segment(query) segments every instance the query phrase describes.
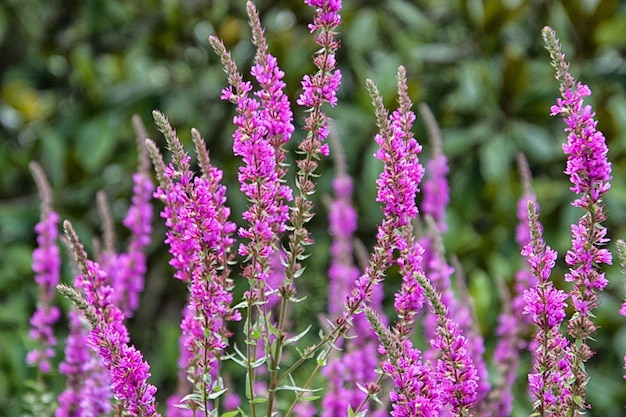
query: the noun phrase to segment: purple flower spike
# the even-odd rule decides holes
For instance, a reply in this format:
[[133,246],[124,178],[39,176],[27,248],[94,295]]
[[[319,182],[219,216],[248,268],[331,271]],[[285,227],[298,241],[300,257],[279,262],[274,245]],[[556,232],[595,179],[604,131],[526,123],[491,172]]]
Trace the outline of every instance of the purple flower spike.
[[123,410],[131,416],[144,417],[156,417],[161,415],[156,411],[155,387],[147,382],[150,376],[149,365],[144,361],[140,352],[133,346],[128,345],[129,341],[128,331],[123,322],[125,317],[122,312],[113,302],[112,294],[113,290],[111,286],[105,284],[107,277],[99,264],[88,259],[83,247],[70,224],[66,220],[64,228],[73,250],[81,274],[76,279],[77,288],[82,288],[84,295],[84,300],[77,293],[75,302],[84,312],[90,323],[91,327],[87,340],[90,347],[97,352],[102,365],[108,372],[110,379],[110,387],[116,401],[114,408]]
[[[529,315],[523,314],[525,303],[523,296],[526,291],[537,285],[538,280],[527,267],[519,269],[515,275],[514,290],[512,298],[506,289],[504,291],[504,308],[499,318],[496,333],[499,337],[493,358],[501,378],[493,389],[499,395],[490,395],[491,402],[490,406],[494,417],[510,417],[513,407],[513,386],[517,378],[517,373],[520,362],[520,351],[527,346],[527,342],[522,337],[529,332],[532,321]],[[531,183],[531,173],[524,155],[518,154],[518,166],[524,188],[524,195],[518,200],[517,209],[518,224],[516,230],[516,240],[522,249],[531,242],[531,234],[529,223],[528,201],[531,201],[538,207]]]
[[378,190],[377,201],[383,203],[383,212],[386,219],[392,223],[391,227],[395,229],[405,226],[417,215],[418,211],[415,199],[419,190],[418,186],[424,174],[424,168],[419,162],[418,156],[422,148],[412,135],[411,128],[416,116],[411,110],[412,104],[408,96],[406,82],[406,73],[404,68],[400,67],[398,71],[398,87],[400,108],[394,111],[388,121],[382,121],[380,117],[386,117],[384,109],[377,109],[377,116],[381,130],[375,137],[375,141],[381,146],[374,156],[385,164],[383,171],[377,180]]
[[544,243],[542,235],[542,227],[539,222],[535,204],[530,199],[527,204],[529,216],[529,226],[531,233],[531,239],[521,252],[528,262],[532,273],[538,280],[537,285],[525,291],[523,296],[525,304],[524,313],[529,315],[531,320],[537,328],[537,332],[534,337],[536,348],[533,354],[533,372],[528,375],[531,395],[535,399],[534,410],[542,413],[548,412],[563,415],[573,397],[568,383],[572,375],[571,360],[571,355],[568,350],[569,344],[560,331],[560,326],[565,317],[566,300],[569,295],[561,290],[555,288],[549,278],[557,257],[557,253]]
[[329,135],[328,118],[321,110],[322,104],[327,103],[334,107],[338,102],[337,93],[342,77],[341,71],[336,68],[336,52],[339,47],[339,43],[335,38],[337,28],[341,22],[340,12],[342,5],[341,0],[305,0],[305,4],[317,9],[313,23],[309,25],[310,31],[316,33],[316,43],[322,48],[313,56],[313,61],[318,70],[314,75],[304,75],[302,82],[303,91],[296,103],[311,110],[305,121],[305,129],[309,132],[306,139],[299,144],[299,149],[306,154],[307,158],[299,163],[299,167],[305,176],[306,182],[301,184],[303,193],[307,194],[309,189],[314,189],[314,185],[308,178],[308,174],[312,173],[317,166],[315,159],[319,158],[319,154],[327,156],[329,152],[328,144],[323,143]]
[[[322,372],[328,378],[328,390],[322,401],[322,417],[335,417],[344,416],[349,406],[355,411],[367,398],[367,394],[358,387],[374,383],[378,377],[375,371],[379,362],[376,337],[369,324],[362,314],[355,318],[353,331],[344,343],[337,343],[343,350],[343,354],[332,356]],[[331,317],[336,317],[343,310],[344,302],[360,273],[354,262],[354,249],[353,240],[357,225],[357,213],[351,202],[353,187],[352,179],[346,172],[345,157],[338,138],[330,136],[338,173],[332,183],[335,197],[329,204],[329,233],[333,239],[330,251],[331,257],[329,270],[328,309]],[[382,293],[378,294],[382,288],[376,286],[371,303],[376,311],[382,309]],[[375,413],[364,403],[363,407],[371,413]]]
[[114,283],[116,303],[128,318],[136,310],[139,304],[139,296],[144,288],[144,276],[147,270],[145,249],[150,243],[150,237],[152,230],[151,224],[153,213],[151,202],[154,185],[147,173],[138,172],[133,175],[134,185],[132,203],[123,224],[130,230],[132,237],[127,252],[117,256],[116,268],[119,272]]
[[31,328],[29,335],[30,339],[36,342],[37,346],[27,354],[26,359],[27,363],[37,366],[41,373],[45,374],[51,371],[50,359],[54,356],[54,348],[57,343],[53,330],[53,326],[60,317],[60,310],[54,305],[55,289],[60,279],[61,261],[57,240],[59,235],[58,226],[60,218],[58,214],[52,210],[52,194],[47,180],[43,171],[39,165],[33,162],[30,167],[36,182],[41,200],[41,215],[40,220],[35,227],[38,247],[33,252],[32,268],[35,274],[35,281],[39,287],[39,297],[36,310],[30,320]]
[[572,369],[576,380],[572,383],[573,397],[578,399],[571,406],[578,413],[583,413],[587,407],[585,402],[586,388],[589,379],[584,364],[594,355],[586,340],[592,338],[597,328],[593,320],[593,311],[597,308],[599,292],[603,291],[608,282],[600,266],[612,263],[612,254],[604,247],[608,242],[606,229],[602,224],[607,218],[602,202],[603,195],[610,189],[611,173],[611,165],[607,158],[608,149],[603,133],[596,128],[595,114],[590,106],[584,104],[584,98],[591,95],[591,90],[587,85],[575,82],[568,70],[568,66],[555,33],[551,28],[547,27],[543,30],[544,41],[551,55],[557,78],[561,83],[560,89],[562,97],[557,99],[557,104],[551,107],[551,115],[562,115],[566,125],[567,140],[563,145],[563,151],[568,157],[565,173],[569,175],[572,186],[570,190],[577,194],[577,198],[571,205],[584,209],[584,213],[572,228],[572,247],[565,256],[565,260],[569,267],[569,271],[565,276],[565,280],[574,284],[570,294],[575,311],[568,323],[568,333],[577,341],[570,346],[573,357]]
[[87,415],[104,415],[110,413],[112,409],[111,404],[112,394],[110,386],[110,378],[107,371],[103,367],[95,351],[88,344],[89,331],[83,315],[78,309],[72,309],[69,313],[69,334],[66,340],[64,361],[59,364],[59,372],[66,376],[66,387],[59,397],[59,406],[55,413],[55,417],[71,417]]

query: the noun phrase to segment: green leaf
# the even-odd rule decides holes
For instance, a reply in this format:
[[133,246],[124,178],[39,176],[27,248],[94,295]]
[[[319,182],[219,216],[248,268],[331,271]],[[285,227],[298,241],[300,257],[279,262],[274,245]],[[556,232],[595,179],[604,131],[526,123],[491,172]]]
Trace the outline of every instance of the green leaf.
[[276,391],[280,390],[296,392],[310,393],[322,391],[324,388],[313,389],[307,388],[303,388],[296,386],[287,385],[283,385],[276,388]]
[[208,398],[212,400],[213,400],[219,397],[223,394],[229,390],[227,389],[219,389],[221,390],[214,391],[208,394]]
[[499,135],[492,138],[481,146],[480,150],[481,170],[482,174],[486,181],[491,182],[498,182],[506,176],[511,164],[515,151],[509,140]]
[[329,351],[330,347],[324,347],[326,348],[322,348],[316,359],[317,365],[322,366],[326,366],[326,362],[328,354],[328,349]]
[[116,124],[111,116],[103,115],[89,121],[78,129],[77,138],[76,150],[78,157],[78,161],[86,172],[93,174],[101,171],[107,159],[111,158],[117,142],[115,135]]
[[367,410],[363,410],[356,414],[350,405],[348,407],[348,416],[351,417],[362,417],[366,416],[367,412]]
[[299,334],[287,339],[284,341],[284,345],[289,345],[297,342],[305,336],[309,331],[312,327],[312,325],[309,325],[304,331]]

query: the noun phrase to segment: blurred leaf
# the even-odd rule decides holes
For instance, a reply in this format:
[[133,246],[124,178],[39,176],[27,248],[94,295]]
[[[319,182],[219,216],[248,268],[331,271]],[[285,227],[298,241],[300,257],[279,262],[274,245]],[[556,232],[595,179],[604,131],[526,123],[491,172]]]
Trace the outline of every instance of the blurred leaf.
[[377,13],[373,10],[366,8],[356,15],[351,23],[352,27],[350,31],[347,34],[347,40],[350,44],[355,54],[363,54],[369,51],[373,51],[373,46],[379,44],[380,35],[377,29],[378,28],[377,19]]
[[510,141],[504,136],[496,135],[482,145],[479,150],[479,156],[481,164],[481,172],[484,179],[488,182],[497,182],[505,177],[511,166],[515,155],[515,149]]
[[519,120],[508,123],[508,136],[512,138],[514,142],[527,157],[535,161],[551,161],[561,156],[560,148],[553,138],[547,130],[538,126]]
[[47,126],[40,129],[38,133],[42,151],[41,152],[40,160],[42,164],[50,182],[53,186],[66,184],[67,180],[66,174],[67,154],[67,143],[57,130]]
[[[26,283],[34,282],[34,274],[31,269],[32,253],[32,248],[28,244],[14,244],[3,248],[3,260],[0,261],[0,270],[4,272],[1,280],[0,278],[0,292],[12,292],[17,290]],[[9,314],[12,309],[8,305],[0,304],[0,309],[7,307]]]
[[101,171],[106,160],[111,157],[117,141],[116,129],[116,125],[113,114],[104,114],[88,121],[78,129],[77,136],[76,149],[79,162],[84,170],[92,174]]
[[1,5],[0,7],[0,44],[5,41],[5,37],[9,27],[8,23],[7,12]]
[[594,34],[594,40],[599,44],[601,44],[605,47],[622,47],[626,45],[626,16],[620,15],[615,15],[610,19],[603,21]]
[[475,270],[468,277],[468,287],[469,293],[474,303],[475,310],[478,317],[490,317],[489,311],[491,311],[493,307],[494,291],[495,287],[490,278],[484,270]]
[[429,29],[431,27],[431,23],[420,9],[414,4],[405,0],[392,0],[387,2],[386,6],[393,12],[394,16],[404,24],[409,31],[416,33]]

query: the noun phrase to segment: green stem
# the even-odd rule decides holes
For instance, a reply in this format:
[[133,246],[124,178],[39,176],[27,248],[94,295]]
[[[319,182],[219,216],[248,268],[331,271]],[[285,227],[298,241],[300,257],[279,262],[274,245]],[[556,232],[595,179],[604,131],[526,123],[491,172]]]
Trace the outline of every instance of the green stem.
[[257,357],[255,348],[256,344],[253,345],[251,337],[253,329],[252,322],[253,309],[252,294],[253,285],[250,285],[250,295],[248,296],[247,315],[247,330],[246,334],[247,352],[247,361],[246,361],[248,377],[249,393],[248,397],[250,408],[250,416],[255,417],[256,415],[254,403],[255,398],[254,393],[255,371],[254,367],[252,365],[253,358]]

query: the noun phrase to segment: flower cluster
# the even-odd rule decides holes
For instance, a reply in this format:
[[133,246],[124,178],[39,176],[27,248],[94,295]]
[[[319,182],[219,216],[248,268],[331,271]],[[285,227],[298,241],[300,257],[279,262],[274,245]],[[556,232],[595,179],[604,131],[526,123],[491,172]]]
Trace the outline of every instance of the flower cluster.
[[[527,163],[519,162],[525,191],[518,205],[517,241],[529,266],[516,274],[512,296],[503,282],[504,307],[495,333],[500,337],[492,358],[497,377],[488,376],[484,343],[460,266],[446,259],[442,234],[447,231],[445,212],[449,200],[448,165],[433,115],[421,106],[433,143],[433,156],[427,164],[428,174],[419,208],[420,185],[426,171],[418,158],[422,148],[411,131],[415,118],[403,66],[397,72],[398,108],[390,114],[374,81],[367,80],[379,130],[374,139],[383,169],[375,183],[383,217],[370,255],[355,242],[357,211],[351,203],[354,187],[339,145],[335,151],[337,171],[333,184],[334,198],[328,200],[330,249],[328,309],[318,343],[299,349],[310,328],[296,334],[289,314],[293,303],[299,302],[297,280],[305,274],[306,246],[314,243],[306,224],[314,217],[312,198],[319,159],[329,153],[330,121],[321,106],[335,106],[341,75],[336,62],[340,0],[304,0],[317,11],[310,28],[320,49],[312,56],[317,72],[303,76],[298,104],[306,108],[305,137],[297,146],[295,189],[288,185],[287,145],[295,129],[283,72],[269,51],[258,12],[250,1],[246,6],[256,52],[250,73],[255,82],[246,82],[225,46],[216,36],[209,41],[221,59],[229,84],[220,97],[235,104],[233,154],[241,159],[237,177],[247,203],[239,230],[230,217],[222,171],[212,164],[204,141],[197,130],[191,130],[199,172],[194,172],[190,156],[165,116],[157,111],[152,114],[173,158],[166,164],[156,144],[147,138],[144,128],[135,120],[140,145],[140,168],[133,177],[133,201],[124,222],[132,235],[126,253],[116,253],[112,217],[103,207],[104,247],[91,261],[69,222],[63,224],[78,268],[72,288],[58,283],[60,266],[57,232],[59,217],[51,208],[50,190],[39,167],[32,166],[42,197],[42,217],[36,228],[38,246],[33,255],[34,277],[41,290],[30,336],[40,345],[26,357],[42,373],[49,373],[55,340],[51,328],[61,314],[53,304],[55,287],[75,304],[69,315],[70,332],[59,369],[67,378],[66,390],[59,396],[56,416],[160,416],[147,362],[133,345],[125,322],[137,308],[147,269],[145,251],[150,242],[152,210],[150,198],[160,199],[174,277],[187,285],[188,295],[180,323],[178,387],[165,404],[170,417],[251,415],[320,416],[481,416],[503,417],[512,414],[512,394],[522,349],[528,346],[533,358],[528,384],[536,415],[581,415],[586,408],[585,389],[588,379],[584,364],[594,353],[587,344],[596,329],[592,315],[607,281],[601,266],[611,263],[602,199],[610,187],[611,173],[604,136],[596,128],[595,114],[582,100],[592,93],[586,85],[574,82],[553,31],[543,30],[561,86],[562,97],[550,111],[565,117],[567,141],[562,147],[568,158],[566,170],[577,198],[572,205],[585,211],[572,230],[572,247],[564,257],[569,269],[564,279],[574,285],[569,293],[550,279],[558,254],[545,243]],[[384,316],[382,283],[388,273],[399,283],[393,298],[395,322]],[[156,191],[148,173],[144,143],[159,181]],[[231,324],[240,320],[245,348],[241,350]],[[562,334],[569,300],[574,311],[567,324],[571,341]],[[626,263],[626,243],[618,242],[622,268]],[[318,396],[315,384],[326,377],[327,390]],[[235,274],[249,287],[235,291]],[[238,365],[241,369],[239,376],[225,373]],[[305,381],[298,370],[307,363]]]
[[116,289],[114,297],[122,297],[114,302],[124,313],[129,318],[139,305],[139,295],[144,289],[144,276],[147,270],[145,250],[150,243],[152,214],[153,210],[151,202],[154,185],[147,172],[136,172],[133,176],[134,183],[132,203],[125,218],[123,223],[130,231],[132,237],[128,247],[128,251],[117,255],[117,260],[111,263],[116,266],[108,271],[111,281],[111,285]]
[[[513,298],[505,288],[503,292],[504,309],[499,318],[496,333],[499,339],[494,352],[493,359],[497,365],[500,379],[495,385],[494,390],[498,395],[490,395],[495,398],[492,408],[494,417],[506,417],[511,414],[513,406],[513,397],[512,390],[517,376],[520,360],[520,351],[527,346],[524,336],[529,332],[532,321],[529,315],[523,314],[525,303],[523,296],[526,291],[537,285],[537,279],[531,272],[528,267],[517,270],[515,276]],[[524,188],[524,194],[518,201],[517,209],[518,225],[516,229],[516,240],[522,249],[531,242],[528,202],[532,201],[537,208],[536,196],[532,190],[531,181],[531,174],[526,159],[520,154],[518,158],[518,165]]]
[[410,109],[411,103],[406,92],[406,76],[405,71],[402,67],[398,74],[400,86],[399,92],[400,108],[393,112],[389,120],[381,124],[381,132],[375,136],[374,140],[380,147],[374,156],[384,163],[383,174],[377,179],[378,191],[377,201],[383,203],[383,212],[385,216],[391,223],[390,227],[395,229],[409,224],[410,220],[416,216],[418,211],[415,200],[419,190],[418,186],[424,174],[424,168],[419,162],[417,156],[422,148],[412,136],[411,127],[415,119],[415,115]]
[[[184,310],[181,325],[182,332],[180,342],[181,352],[179,367],[186,376],[182,378],[178,394],[168,399],[168,408],[173,416],[183,414],[183,410],[175,409],[181,395],[190,389],[208,392],[214,389],[218,380],[219,361],[226,346],[226,339],[230,334],[226,327],[226,321],[241,319],[239,312],[232,310],[232,283],[229,277],[231,254],[235,224],[228,220],[231,211],[226,207],[226,188],[221,184],[222,172],[211,164],[204,141],[196,129],[191,131],[203,176],[195,176],[189,166],[190,157],[183,149],[181,142],[167,120],[161,113],[154,112],[155,120],[165,135],[170,149],[174,150],[173,162],[166,167],[154,142],[148,142],[148,150],[156,168],[160,185],[155,193],[165,204],[162,214],[169,229],[166,241],[173,256],[171,263],[178,267],[179,278],[187,282],[189,289],[189,298]],[[188,406],[193,410],[197,408],[208,409],[209,405],[205,396],[200,404],[194,402]],[[192,386],[186,386],[185,379],[191,380]]]
[[106,274],[97,263],[88,259],[83,247],[69,222],[65,220],[64,227],[68,239],[73,250],[80,273],[76,280],[76,287],[83,290],[84,298],[70,288],[68,292],[75,303],[83,311],[91,326],[87,340],[90,347],[98,354],[101,366],[107,370],[111,389],[116,401],[113,409],[122,410],[132,416],[160,417],[155,399],[156,388],[146,381],[150,376],[149,367],[138,350],[129,344],[130,338],[126,327],[123,322],[124,316],[122,312],[112,301],[113,288],[106,284]]
[[[376,336],[363,314],[355,317],[353,328],[347,340],[337,342],[344,352],[332,356],[322,373],[328,379],[328,389],[322,401],[322,417],[331,417],[343,415],[348,408],[368,410],[370,415],[385,415],[383,410],[372,410],[364,407],[369,394],[358,386],[376,385],[377,376],[375,371],[378,364],[377,345]],[[338,172],[332,184],[335,198],[328,203],[329,233],[333,239],[330,250],[331,259],[328,274],[329,281],[328,290],[328,312],[332,318],[342,313],[344,302],[360,273],[353,260],[354,250],[353,240],[357,225],[357,213],[351,202],[353,190],[353,179],[347,174],[345,159],[339,140],[334,140],[333,154]],[[370,306],[378,311],[382,308],[382,288],[378,286],[373,289]],[[332,135],[330,139],[338,139]]]
[[564,415],[572,396],[569,386],[569,380],[572,376],[571,359],[568,349],[569,344],[566,338],[560,333],[560,326],[566,316],[565,311],[566,301],[568,294],[561,290],[557,289],[549,279],[557,257],[557,253],[544,243],[542,236],[542,227],[538,220],[537,208],[531,199],[527,204],[529,216],[529,225],[531,233],[531,239],[523,249],[521,253],[527,260],[533,274],[538,280],[537,285],[525,291],[524,296],[525,305],[524,313],[529,315],[538,330],[534,337],[537,345],[533,359],[533,372],[528,376],[530,392],[536,400],[534,406],[535,410],[540,413],[553,412],[557,415]]
[[573,283],[573,288],[570,292],[572,304],[575,310],[568,323],[568,332],[577,341],[570,346],[573,359],[572,367],[575,381],[572,385],[576,412],[581,415],[586,407],[584,400],[588,378],[584,365],[594,353],[587,343],[597,329],[593,321],[593,311],[598,305],[598,293],[604,290],[608,282],[601,268],[602,264],[612,264],[612,255],[604,246],[608,243],[607,230],[601,223],[607,219],[602,203],[602,198],[610,188],[611,166],[607,159],[608,149],[603,133],[596,129],[597,123],[594,119],[595,115],[590,105],[584,105],[584,98],[591,95],[591,90],[587,85],[575,82],[570,73],[555,32],[547,26],[542,33],[556,71],[557,78],[561,83],[562,98],[557,98],[557,104],[551,107],[551,115],[562,115],[566,125],[567,140],[563,145],[563,151],[568,157],[565,173],[569,175],[572,185],[569,189],[579,196],[571,205],[584,209],[584,213],[571,228],[572,236],[572,247],[564,257],[570,271],[565,275],[565,281]]
[[59,250],[57,245],[59,216],[52,208],[52,200],[50,187],[40,166],[35,163],[31,163],[30,167],[36,180],[41,200],[41,218],[35,227],[38,247],[33,252],[32,268],[35,273],[35,281],[38,285],[40,290],[37,309],[30,320],[31,328],[28,336],[36,342],[36,347],[27,354],[26,361],[32,365],[36,365],[41,373],[49,373],[51,369],[50,359],[54,356],[54,348],[57,342],[52,327],[60,317],[60,309],[53,304],[56,286],[60,277],[61,262]]

